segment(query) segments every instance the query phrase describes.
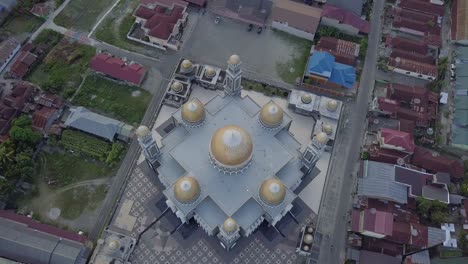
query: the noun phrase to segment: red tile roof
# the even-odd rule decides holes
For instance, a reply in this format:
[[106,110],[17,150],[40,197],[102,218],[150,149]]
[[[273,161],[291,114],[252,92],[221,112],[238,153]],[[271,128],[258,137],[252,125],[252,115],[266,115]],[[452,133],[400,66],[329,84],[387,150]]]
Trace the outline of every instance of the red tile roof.
[[399,7],[403,8],[424,13],[442,16],[444,15],[444,6],[441,6],[433,4],[429,2],[414,0],[401,0]]
[[411,52],[420,54],[425,55],[428,53],[428,49],[427,44],[421,41],[418,41],[398,36],[398,37],[393,38],[387,37],[387,39],[386,43],[393,48],[395,48],[407,51],[407,52]]
[[443,172],[449,173],[452,178],[458,178],[463,177],[464,171],[464,166],[461,160],[455,159],[450,158],[445,156],[441,156],[435,152],[429,149],[418,146],[415,149],[412,159],[412,164],[425,169],[431,171],[432,173]]
[[366,209],[363,211],[353,210],[352,217],[352,227],[353,231],[358,232],[363,232],[368,231],[387,236],[391,236],[393,229],[393,215],[390,213],[376,210],[374,207],[370,209]]
[[437,104],[438,102],[438,95],[423,87],[411,86],[404,85],[395,83],[390,83],[392,84],[388,84],[387,91],[387,95],[390,99],[400,101],[411,103],[425,107],[430,103]]
[[277,0],[274,7],[272,11],[272,20],[283,23],[287,23],[287,26],[292,27],[297,29],[308,33],[315,34],[316,31],[320,22],[322,9],[315,7],[292,1],[288,0]]
[[32,65],[37,59],[37,55],[33,54],[28,51],[24,50],[23,49],[20,53],[20,54],[13,64],[10,69],[10,74],[12,74],[15,78],[22,79],[27,73]]
[[392,58],[396,58],[398,57],[407,59],[415,61],[422,63],[430,64],[434,64],[435,66],[435,58],[429,55],[423,55],[421,54],[408,51],[402,49],[394,48],[391,53],[390,56]]
[[329,4],[326,4],[323,9],[322,13],[322,17],[332,18],[330,19],[338,20],[340,23],[350,25],[358,29],[362,33],[368,34],[370,31],[370,23],[367,21],[362,19],[358,16],[355,15],[351,12],[337,7]]
[[[147,0],[142,2],[137,8],[134,14],[135,16],[146,20],[143,27],[149,30],[148,35],[159,39],[168,40],[171,35],[176,24],[178,20],[182,19],[188,4],[184,1],[168,0],[157,0],[151,1]],[[150,5],[155,5],[151,8]]]
[[147,70],[142,65],[135,63],[128,64],[120,58],[116,57],[112,57],[111,55],[104,53],[100,53],[93,58],[90,63],[90,68],[96,71],[107,75],[111,77],[131,83],[136,85],[140,85],[145,75]]
[[413,152],[415,148],[415,145],[414,140],[412,134],[405,132],[395,130],[386,128],[382,128],[380,132],[380,136],[383,138],[384,144],[390,145],[403,148],[404,150],[409,152]]
[[355,65],[356,60],[359,50],[359,45],[355,43],[331,37],[322,37],[318,43],[315,47],[316,50],[321,51],[325,51],[330,53],[334,56],[337,62],[349,65]]
[[45,127],[50,119],[57,111],[56,109],[47,107],[42,107],[41,109],[34,112],[32,118],[32,128],[33,128],[39,131],[43,131]]
[[375,161],[393,164],[397,164],[399,159],[403,160],[404,164],[409,164],[410,162],[410,155],[406,153],[395,150],[381,148],[377,145],[372,145],[369,150],[370,157],[369,159],[373,161]]
[[83,244],[87,241],[86,237],[82,235],[64,230],[48,225],[40,223],[26,216],[16,214],[12,211],[0,210],[0,218],[8,219],[9,220],[26,225],[31,229],[34,230],[45,233],[65,239]]
[[0,65],[4,65],[3,64],[6,60],[12,53],[20,44],[16,39],[12,38],[8,38],[8,39],[0,43]]
[[48,4],[44,3],[39,3],[35,5],[34,5],[30,11],[31,13],[40,17],[46,17],[50,12],[50,7]]
[[389,58],[389,66],[403,70],[415,73],[433,77],[434,78],[436,78],[438,73],[437,68],[435,65],[433,65],[422,63],[415,61],[402,58]]

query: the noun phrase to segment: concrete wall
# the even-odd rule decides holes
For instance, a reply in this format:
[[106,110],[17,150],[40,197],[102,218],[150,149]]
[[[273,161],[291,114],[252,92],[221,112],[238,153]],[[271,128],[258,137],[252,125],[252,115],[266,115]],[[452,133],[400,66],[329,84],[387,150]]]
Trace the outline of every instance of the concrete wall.
[[338,20],[331,19],[326,17],[322,17],[321,21],[321,25],[333,27],[338,29],[341,31],[350,35],[359,35],[359,29],[356,28],[352,26],[344,24],[340,24]]
[[309,33],[295,28],[293,27],[288,26],[287,23],[283,23],[275,21],[272,21],[272,28],[274,28],[288,33],[298,37],[313,41],[314,37],[314,34]]

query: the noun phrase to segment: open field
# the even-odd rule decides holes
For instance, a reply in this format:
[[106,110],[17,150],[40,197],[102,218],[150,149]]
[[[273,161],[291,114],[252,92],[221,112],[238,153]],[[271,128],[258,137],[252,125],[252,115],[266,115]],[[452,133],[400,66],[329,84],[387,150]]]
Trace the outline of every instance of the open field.
[[59,14],[54,20],[56,24],[66,28],[74,29],[80,31],[90,31],[94,25],[97,21],[100,14],[106,11],[112,4],[115,0],[72,0]]
[[143,117],[147,107],[151,99],[151,95],[146,91],[136,87],[130,86],[104,78],[94,74],[87,76],[87,77],[73,101],[73,103],[93,109],[130,124],[135,125],[139,124]]
[[37,67],[27,76],[27,80],[40,86],[42,89],[63,95],[64,97],[69,98],[73,95],[81,82],[90,60],[95,54],[95,49],[90,46],[80,44],[64,37],[51,51]]
[[6,19],[0,30],[0,34],[11,35],[13,36],[18,34],[25,33],[31,33],[36,29],[45,21],[32,15],[28,15],[24,14],[20,16],[13,14]]
[[62,192],[56,196],[55,202],[55,206],[61,209],[61,217],[70,220],[76,219],[86,210],[92,211],[97,209],[101,203],[104,199],[107,192],[107,185],[90,186],[75,188],[69,191]]

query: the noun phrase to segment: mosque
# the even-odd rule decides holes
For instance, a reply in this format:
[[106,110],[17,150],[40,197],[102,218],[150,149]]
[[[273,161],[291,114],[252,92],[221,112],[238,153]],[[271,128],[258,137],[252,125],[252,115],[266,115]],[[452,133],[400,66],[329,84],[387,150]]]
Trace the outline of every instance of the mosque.
[[147,127],[141,125],[135,132],[146,160],[153,169],[158,179],[165,188],[163,192],[168,206],[184,224],[193,218],[207,234],[218,237],[221,245],[227,250],[231,249],[240,237],[247,237],[253,233],[263,221],[267,221],[273,227],[290,211],[297,196],[294,191],[301,183],[303,178],[312,172],[330,138],[328,134],[320,130],[314,135],[311,143],[301,152],[301,145],[289,131],[293,119],[278,105],[272,101],[261,106],[248,96],[241,97],[242,63],[238,55],[232,55],[228,60],[223,83],[224,94],[216,96],[204,105],[198,98],[189,99],[165,122],[155,131],[166,131],[159,146]]

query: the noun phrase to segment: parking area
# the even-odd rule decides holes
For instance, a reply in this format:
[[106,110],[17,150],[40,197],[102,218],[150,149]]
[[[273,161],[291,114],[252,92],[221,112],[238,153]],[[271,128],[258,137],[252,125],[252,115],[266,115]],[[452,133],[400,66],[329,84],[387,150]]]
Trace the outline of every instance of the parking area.
[[[183,56],[205,63],[224,67],[226,59],[232,54],[235,53],[239,55],[244,63],[243,70],[254,72],[264,78],[276,80],[282,80],[281,76],[282,65],[291,61],[297,61],[302,50],[310,48],[311,43],[300,41],[283,33],[279,33],[268,28],[262,30],[261,34],[257,34],[257,27],[254,27],[249,33],[247,24],[241,23],[222,17],[217,25],[214,23],[216,16],[208,11],[204,15],[200,14],[197,25],[193,29],[188,40],[184,45],[182,50]],[[297,68],[292,67],[287,69],[293,74],[301,77],[304,65]]]

